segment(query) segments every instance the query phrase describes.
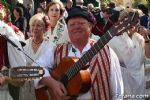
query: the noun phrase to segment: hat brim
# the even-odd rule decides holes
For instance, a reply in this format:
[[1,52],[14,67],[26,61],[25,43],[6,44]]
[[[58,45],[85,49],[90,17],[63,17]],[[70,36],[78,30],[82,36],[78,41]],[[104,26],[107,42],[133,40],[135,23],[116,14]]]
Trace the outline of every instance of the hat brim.
[[68,22],[71,18],[80,17],[81,17],[85,19],[90,22],[89,18],[87,16],[80,14],[75,14],[77,15],[68,16],[66,20],[66,23],[68,23]]

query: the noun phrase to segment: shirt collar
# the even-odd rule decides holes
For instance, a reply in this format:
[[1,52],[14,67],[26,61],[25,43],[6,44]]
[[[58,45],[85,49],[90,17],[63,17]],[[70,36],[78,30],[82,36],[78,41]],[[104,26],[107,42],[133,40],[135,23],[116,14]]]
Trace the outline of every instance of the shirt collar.
[[[89,40],[88,42],[84,48],[83,47],[82,54],[89,50],[91,48],[91,44]],[[79,51],[78,47],[77,49],[72,43],[72,48],[73,48],[77,51]]]

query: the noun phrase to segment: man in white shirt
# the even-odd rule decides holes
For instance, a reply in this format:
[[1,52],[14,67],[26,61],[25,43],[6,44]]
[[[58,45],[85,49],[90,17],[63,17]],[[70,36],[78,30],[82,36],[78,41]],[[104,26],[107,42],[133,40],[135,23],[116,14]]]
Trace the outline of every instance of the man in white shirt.
[[[68,15],[67,20],[66,20],[69,33],[70,40],[67,44],[58,45],[55,49],[51,48],[40,58],[37,61],[40,65],[45,67],[45,73],[44,77],[40,80],[34,80],[36,88],[40,88],[40,85],[44,85],[48,86],[49,90],[51,90],[50,93],[51,93],[59,100],[63,100],[68,98],[67,93],[67,92],[64,86],[65,82],[69,82],[73,77],[72,76],[75,72],[73,71],[77,71],[77,72],[81,69],[86,69],[85,65],[89,64],[87,71],[89,72],[91,80],[91,86],[89,90],[85,93],[77,95],[77,100],[101,100],[99,99],[106,100],[118,100],[122,99],[117,97],[123,94],[124,90],[122,77],[119,62],[117,57],[113,50],[106,45],[100,50],[99,46],[100,44],[90,39],[92,25],[92,21],[90,15],[87,11],[82,8],[78,6],[78,7],[71,8],[68,13]],[[77,57],[81,59],[75,64],[78,65],[70,68],[76,68],[71,71],[66,72],[64,76],[68,79],[67,80],[63,80],[66,78],[61,78],[61,82],[58,81],[51,77],[49,73],[49,69],[52,69],[55,64],[59,69],[59,64],[63,59],[65,57]],[[90,48],[93,47],[94,45],[94,48]],[[64,69],[66,65],[65,64]]]

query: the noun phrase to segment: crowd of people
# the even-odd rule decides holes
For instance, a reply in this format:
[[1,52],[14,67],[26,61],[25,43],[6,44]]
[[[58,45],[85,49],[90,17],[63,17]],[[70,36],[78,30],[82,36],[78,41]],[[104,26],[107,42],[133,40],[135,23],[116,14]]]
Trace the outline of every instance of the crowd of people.
[[[45,72],[42,78],[38,79],[33,79],[29,81],[14,79],[8,76],[0,75],[0,99],[3,100],[126,100],[137,99],[127,95],[145,95],[144,62],[146,58],[150,58],[150,42],[149,38],[150,34],[150,28],[148,10],[143,4],[139,4],[137,9],[126,7],[117,7],[113,1],[108,4],[102,3],[99,8],[90,3],[86,6],[84,6],[84,0],[75,0],[75,5],[72,0],[67,0],[66,4],[64,4],[59,0],[52,0],[50,3],[43,0],[33,11],[34,3],[27,0],[26,3],[27,8],[21,7],[24,5],[17,4],[12,12],[2,4],[0,4],[0,70],[23,66],[36,67],[34,66],[42,67]],[[131,18],[131,20],[138,20],[134,25],[130,24],[125,24],[128,26],[121,26],[125,23],[118,23],[118,21],[124,21],[125,17]],[[118,26],[125,30],[119,35],[115,36],[111,34],[117,34],[120,30],[115,31],[118,24],[122,24]],[[146,98],[137,98],[139,100],[143,100]],[[87,80],[88,75],[90,77],[88,81]],[[84,89],[87,85],[88,89]],[[86,71],[84,73],[80,71]]]

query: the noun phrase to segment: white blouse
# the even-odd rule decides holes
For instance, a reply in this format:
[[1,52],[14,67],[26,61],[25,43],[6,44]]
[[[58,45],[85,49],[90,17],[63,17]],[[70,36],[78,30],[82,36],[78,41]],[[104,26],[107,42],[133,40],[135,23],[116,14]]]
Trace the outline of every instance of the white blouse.
[[56,44],[64,43],[68,41],[69,39],[67,25],[58,21],[55,27],[54,28],[53,33],[51,29],[48,30],[45,34],[49,39],[50,41]]

